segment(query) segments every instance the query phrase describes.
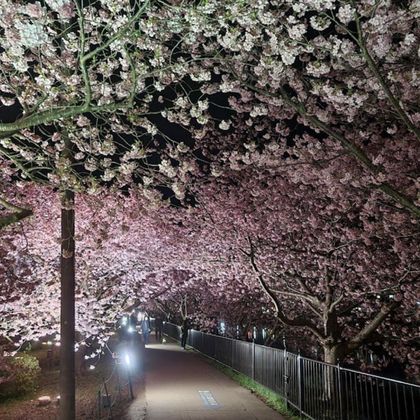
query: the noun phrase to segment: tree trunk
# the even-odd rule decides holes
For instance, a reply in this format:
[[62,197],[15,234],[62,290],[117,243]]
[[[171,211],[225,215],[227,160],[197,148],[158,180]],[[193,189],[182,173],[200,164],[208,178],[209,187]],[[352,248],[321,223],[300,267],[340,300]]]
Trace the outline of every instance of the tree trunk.
[[333,347],[327,346],[329,347],[323,347],[324,355],[324,362],[327,363],[334,365],[336,365],[338,362],[338,348],[333,346]]
[[331,365],[327,365],[323,365],[323,385],[324,390],[323,395],[323,399],[327,401],[333,397],[335,389],[338,385],[336,378],[336,366],[338,362],[338,348],[335,346],[323,346],[324,353],[324,362],[329,364]]
[[61,337],[60,360],[60,377],[59,381],[60,401],[59,420],[74,420],[76,415],[75,410],[75,356],[74,352],[75,338],[75,242],[74,238],[75,228],[74,199],[74,192],[66,190],[62,193],[61,200],[61,255],[60,259],[61,269]]

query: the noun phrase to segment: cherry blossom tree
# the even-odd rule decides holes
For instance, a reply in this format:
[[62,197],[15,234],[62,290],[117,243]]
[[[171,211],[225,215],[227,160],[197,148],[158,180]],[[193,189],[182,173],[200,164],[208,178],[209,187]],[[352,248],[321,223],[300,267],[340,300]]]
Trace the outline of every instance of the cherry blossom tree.
[[[408,358],[412,367],[416,366],[416,353],[409,344],[413,337],[418,279],[417,222],[402,210],[383,205],[376,190],[369,190],[370,195],[354,197],[353,186],[346,183],[336,184],[327,171],[298,165],[278,168],[276,174],[245,169],[200,187],[197,205],[189,210],[162,204],[156,208],[140,193],[92,197],[80,195],[76,209],[82,216],[76,226],[78,242],[77,328],[83,338],[96,337],[102,344],[106,342],[120,313],[132,305],[150,308],[163,308],[166,313],[177,314],[182,300],[187,300],[189,314],[197,326],[210,330],[214,319],[223,319],[232,325],[249,325],[265,319],[268,326],[274,326],[276,318],[294,330],[304,330],[324,348],[325,360],[334,363],[343,359],[369,340],[381,341],[391,353],[399,353],[399,358]],[[15,283],[15,291],[5,290],[2,331],[14,334],[18,345],[29,339],[59,332],[57,312],[58,299],[57,256],[59,252],[59,203],[53,191],[41,193],[36,189],[23,204],[35,210],[36,218],[24,224],[24,236],[17,230],[9,239],[4,266],[10,268],[5,278],[25,279],[27,284]],[[396,334],[406,344],[397,347],[392,341]],[[345,156],[342,162],[330,166],[344,166]],[[10,267],[15,267],[11,277]]]
[[[61,254],[62,298],[62,365],[69,369],[62,379],[62,412],[72,419],[74,408],[74,388],[71,384],[74,334],[75,244],[74,193],[126,190],[134,184],[143,186],[141,194],[156,202],[162,199],[156,188],[168,187],[178,200],[188,200],[192,179],[203,171],[215,178],[227,169],[239,170],[251,165],[272,175],[285,165],[299,165],[309,173],[302,179],[310,179],[314,168],[329,181],[327,192],[339,191],[341,183],[367,203],[375,222],[380,214],[402,224],[401,206],[418,219],[417,181],[419,142],[418,82],[415,53],[417,35],[415,23],[419,13],[417,2],[361,1],[313,1],[264,0],[257,3],[207,0],[198,2],[160,1],[56,1],[34,2],[0,1],[0,96],[2,115],[0,122],[0,152],[6,175],[48,184],[61,192],[62,224]],[[25,218],[32,212],[2,187],[1,208],[5,210],[0,227]],[[212,270],[221,277],[247,279],[247,272],[239,262],[236,274],[192,261],[193,270],[180,263],[175,269],[204,273],[209,285]],[[254,270],[259,267],[259,241],[252,236],[247,244],[247,253]],[[182,142],[167,134],[173,127],[169,123],[182,124]],[[164,269],[174,269],[176,251],[171,251]],[[349,196],[343,195],[340,212],[349,207]],[[211,261],[208,251],[196,258]],[[294,180],[298,171],[286,174]],[[388,214],[382,207],[395,208]]]
[[[420,14],[417,1],[400,2],[380,1],[330,1],[298,2],[265,0],[260,2],[224,2],[208,1],[187,12],[197,40],[196,53],[219,49],[217,64],[210,60],[195,65],[197,71],[204,65],[218,74],[219,83],[209,83],[201,89],[209,95],[218,91],[228,94],[233,117],[224,117],[219,128],[236,133],[235,115],[241,115],[243,121],[257,132],[259,148],[274,148],[280,153],[294,142],[294,136],[304,131],[304,146],[325,150],[325,146],[351,156],[358,167],[363,188],[376,188],[398,205],[404,207],[418,218],[420,214],[416,193],[416,182],[410,170],[399,173],[393,170],[396,161],[405,162],[404,156],[409,156],[409,166],[416,166],[419,147],[418,79],[416,69],[418,65],[416,20]],[[184,100],[184,113],[173,117],[188,124],[197,107]],[[232,158],[236,160],[250,151],[239,151]],[[296,159],[300,156],[290,153],[285,156],[277,155],[278,159],[289,157]],[[217,146],[208,142],[213,154]]]
[[[314,169],[295,167],[287,167],[287,175],[263,176],[244,170],[240,174],[212,187],[208,186],[201,195],[195,218],[201,235],[210,241],[225,245],[227,254],[234,248],[239,259],[253,270],[255,279],[270,299],[277,318],[287,326],[308,331],[324,349],[324,360],[333,363],[344,359],[362,344],[379,338],[389,340],[385,345],[392,348],[392,339],[404,331],[407,335],[402,338],[406,343],[412,341],[415,325],[414,319],[418,303],[416,299],[419,278],[418,229],[417,222],[406,213],[382,205],[375,191],[373,197],[354,196],[353,188],[345,183],[337,185]],[[409,359],[415,364],[416,352],[407,345],[403,350],[399,345],[393,347],[393,352]]]
[[[13,164],[23,178],[49,183],[60,190],[62,199],[61,302],[62,341],[61,356],[62,372],[60,382],[61,395],[60,418],[74,418],[74,292],[75,288],[74,193],[83,190],[98,191],[100,182],[122,187],[133,182],[135,177],[146,186],[172,180],[178,172],[190,170],[182,164],[177,170],[169,159],[165,159],[164,147],[156,136],[158,129],[146,117],[153,114],[153,100],[156,93],[187,75],[188,59],[178,56],[177,21],[172,18],[174,8],[163,2],[137,1],[98,1],[90,2],[65,0],[27,3],[17,0],[12,2],[4,1],[0,3],[0,34],[2,42],[0,61],[0,98],[3,107],[9,109],[0,122],[0,154]],[[4,200],[1,204],[13,212],[3,224],[22,218],[28,213]]]
[[[215,272],[221,273],[227,261],[221,254],[215,254],[216,248],[202,249],[202,254],[192,254],[187,251],[195,246],[195,238],[179,240],[183,228],[171,222],[186,210],[162,204],[155,208],[146,197],[132,190],[130,195],[114,194],[96,196],[80,195],[76,202],[76,211],[81,215],[76,224],[76,237],[78,241],[76,298],[77,304],[76,331],[83,341],[92,338],[105,343],[114,329],[116,320],[127,307],[162,305],[170,309],[173,314],[178,312],[180,301],[188,295],[188,313],[203,327],[211,317],[225,316],[227,307],[233,312],[232,299],[240,306],[240,300],[245,297],[246,282],[242,283],[243,291],[239,289],[240,279],[223,289],[224,283],[215,277]],[[21,203],[33,209],[35,215],[24,223],[10,227],[2,232],[2,284],[4,288],[2,314],[2,335],[11,338],[18,347],[33,339],[39,339],[48,335],[59,335],[59,319],[57,309],[59,302],[58,289],[59,285],[58,258],[60,251],[60,202],[54,191],[49,188],[23,184],[20,189]]]

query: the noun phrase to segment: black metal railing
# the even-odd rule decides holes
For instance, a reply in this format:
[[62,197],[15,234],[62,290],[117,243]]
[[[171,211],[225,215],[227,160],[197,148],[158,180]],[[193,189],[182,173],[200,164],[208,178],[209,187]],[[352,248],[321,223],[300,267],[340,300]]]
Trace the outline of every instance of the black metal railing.
[[[235,370],[246,375],[282,396],[288,406],[293,408],[303,417],[316,420],[415,420],[420,418],[420,386],[392,379],[348,369],[337,365],[333,365],[314,360],[282,350],[189,329],[187,344],[207,356],[214,359]],[[181,327],[170,323],[164,323],[164,334],[179,341],[181,336]]]
[[112,366],[112,370],[109,374],[107,378],[103,378],[96,392],[96,402],[90,414],[90,418],[97,420],[121,418],[121,412],[126,404],[130,401],[134,399],[133,378],[137,378],[143,371],[144,346],[138,337],[133,336],[131,341],[113,343],[112,348],[108,347],[109,354],[106,354],[107,360]]

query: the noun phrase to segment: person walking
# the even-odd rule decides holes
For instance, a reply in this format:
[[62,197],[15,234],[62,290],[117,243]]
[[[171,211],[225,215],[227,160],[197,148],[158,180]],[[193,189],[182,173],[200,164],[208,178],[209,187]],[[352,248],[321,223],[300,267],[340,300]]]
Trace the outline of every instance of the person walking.
[[189,323],[188,317],[185,317],[181,328],[182,335],[181,340],[181,347],[185,349],[187,342],[188,335]]
[[158,315],[155,319],[155,331],[156,341],[159,343],[161,343],[162,339],[163,325],[163,319]]
[[143,340],[145,345],[148,344],[149,339],[150,327],[150,322],[149,317],[147,313],[143,313],[141,317],[140,323],[141,327]]

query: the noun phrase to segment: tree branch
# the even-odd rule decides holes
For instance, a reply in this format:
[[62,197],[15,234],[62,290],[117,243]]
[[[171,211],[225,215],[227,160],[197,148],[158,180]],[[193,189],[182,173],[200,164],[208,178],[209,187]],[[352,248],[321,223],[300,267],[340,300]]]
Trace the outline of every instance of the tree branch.
[[[365,59],[369,68],[380,84],[388,99],[395,111],[410,131],[411,131],[415,134],[417,141],[420,141],[420,130],[415,126],[401,106],[399,102],[394,96],[385,79],[380,72],[376,63],[370,54],[366,45],[365,39],[364,39],[360,22],[360,16],[356,11],[354,12],[357,31],[357,42],[361,50],[363,58]],[[351,0],[352,7],[356,10],[356,5],[355,1]]]
[[372,335],[389,314],[393,312],[400,304],[399,302],[393,302],[383,306],[377,314],[362,330],[346,343],[346,347],[347,347],[349,351],[356,349]]
[[12,211],[12,214],[0,217],[0,230],[12,224],[20,221],[27,217],[31,216],[33,213],[31,209],[22,208],[15,205],[1,198],[0,199],[0,206]]
[[262,274],[259,270],[255,260],[255,250],[254,245],[248,235],[248,241],[250,245],[250,252],[246,254],[250,259],[251,264],[254,271],[257,275],[258,280],[261,287],[266,294],[272,302],[275,308],[275,312],[277,317],[283,324],[294,327],[298,327],[305,328],[312,332],[317,338],[321,340],[324,338],[321,331],[313,324],[309,320],[299,317],[292,319],[289,318],[285,315],[280,306],[280,303],[277,297],[273,292],[268,286],[265,281]]

